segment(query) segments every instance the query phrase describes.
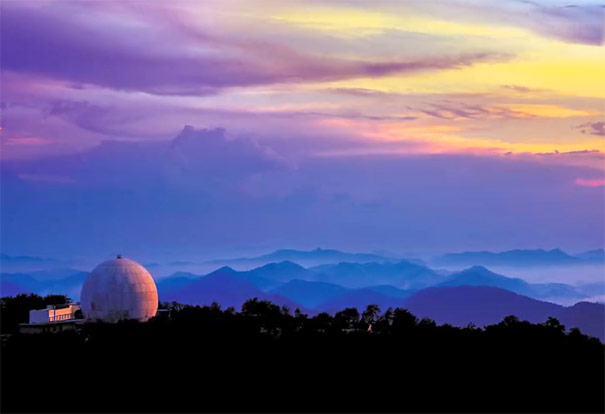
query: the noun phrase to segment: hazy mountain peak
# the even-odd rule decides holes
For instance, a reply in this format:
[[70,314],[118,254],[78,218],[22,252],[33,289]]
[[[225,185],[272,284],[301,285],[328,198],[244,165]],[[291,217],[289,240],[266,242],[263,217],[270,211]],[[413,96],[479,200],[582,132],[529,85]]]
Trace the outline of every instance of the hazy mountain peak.
[[497,274],[490,270],[486,267],[481,265],[474,265],[459,272],[459,273],[466,274],[470,273],[489,274]]
[[305,268],[302,266],[292,261],[288,260],[282,260],[284,261],[269,263],[264,265],[259,268],[258,268],[254,270],[261,269],[295,269],[299,270],[300,269],[304,270]]
[[209,274],[208,275],[208,276],[216,274],[235,274],[238,272],[232,268],[228,266],[224,266],[217,269],[215,270]]

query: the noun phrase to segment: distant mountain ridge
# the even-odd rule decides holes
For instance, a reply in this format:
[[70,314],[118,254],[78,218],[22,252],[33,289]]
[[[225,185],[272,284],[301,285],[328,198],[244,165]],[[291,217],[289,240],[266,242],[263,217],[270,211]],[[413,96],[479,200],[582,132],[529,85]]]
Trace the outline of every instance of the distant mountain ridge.
[[596,249],[580,253],[575,255],[577,257],[585,261],[604,262],[605,260],[605,249],[601,248],[602,249]]
[[44,295],[54,293],[65,294],[75,300],[79,300],[81,287],[89,272],[78,271],[74,269],[72,274],[62,273],[58,275],[50,275],[48,271],[24,273],[0,273],[0,295],[4,296],[15,295],[21,293],[35,293]]
[[390,261],[395,259],[375,254],[367,253],[350,253],[332,249],[326,249],[317,248],[317,249],[308,251],[291,249],[280,249],[268,254],[254,257],[212,260],[206,263],[215,264],[264,264],[274,262],[290,261],[310,266],[315,265],[332,263],[347,262],[361,263]]
[[573,256],[560,249],[545,250],[541,249],[531,250],[526,250],[518,249],[501,252],[477,251],[444,254],[433,258],[431,262],[438,265],[463,266],[471,266],[475,265],[492,266],[542,266],[565,265],[571,265],[587,263],[596,263],[605,261],[605,252],[601,249],[592,250]]

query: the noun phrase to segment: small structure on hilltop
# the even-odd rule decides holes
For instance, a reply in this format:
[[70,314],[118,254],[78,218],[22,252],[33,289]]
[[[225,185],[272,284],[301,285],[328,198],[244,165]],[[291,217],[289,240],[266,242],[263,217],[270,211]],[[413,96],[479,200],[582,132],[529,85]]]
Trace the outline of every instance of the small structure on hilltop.
[[136,262],[118,255],[115,259],[104,262],[97,266],[87,278],[82,288],[81,297],[82,312],[86,320],[91,321],[115,322],[126,319],[145,321],[156,315],[158,308],[158,295],[155,283],[151,275],[143,266]]
[[46,309],[34,310],[29,310],[29,323],[19,325],[19,333],[54,333],[69,330],[74,330],[77,323],[83,321],[76,318],[76,312],[80,309],[80,305],[76,303],[69,303],[60,305],[49,305]]

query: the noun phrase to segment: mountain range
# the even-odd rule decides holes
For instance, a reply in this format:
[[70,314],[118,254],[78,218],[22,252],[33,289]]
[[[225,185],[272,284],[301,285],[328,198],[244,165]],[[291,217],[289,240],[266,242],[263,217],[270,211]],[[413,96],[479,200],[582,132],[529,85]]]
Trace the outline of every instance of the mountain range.
[[[365,308],[368,304],[377,304],[383,310],[389,307],[405,307],[420,317],[428,317],[438,322],[462,326],[472,322],[480,326],[499,322],[505,316],[513,314],[533,322],[544,322],[548,316],[554,316],[570,327],[578,326],[585,332],[604,340],[602,319],[605,314],[605,308],[600,304],[583,302],[588,292],[603,291],[603,283],[575,286],[558,283],[530,283],[518,278],[512,278],[493,272],[482,266],[473,266],[457,272],[438,272],[420,263],[404,260],[387,260],[380,262],[343,262],[317,265],[307,268],[288,260],[266,264],[241,272],[226,265],[204,276],[182,271],[156,281],[161,301],[172,301],[195,305],[208,305],[214,302],[238,308],[247,300],[254,297],[311,314],[339,311],[347,307]],[[9,296],[23,292],[67,294],[78,300],[80,287],[88,273],[67,268],[25,273],[1,273],[0,295]],[[579,302],[569,308],[546,301],[563,300],[568,303]]]
[[318,249],[308,251],[289,249],[280,249],[268,254],[247,258],[220,259],[206,262],[210,264],[247,265],[261,265],[274,262],[290,261],[298,263],[305,266],[314,266],[322,264],[330,264],[342,262],[364,263],[373,262],[382,262],[394,260],[393,258],[375,254],[365,253],[349,253],[331,249],[326,249],[316,248]]
[[[342,263],[321,265],[307,268],[290,261],[271,263],[246,271],[238,271],[226,266],[220,268],[206,275],[198,275],[186,272],[176,272],[170,277],[159,279],[157,283],[160,296],[178,291],[183,291],[203,278],[218,274],[228,274],[234,279],[244,281],[262,292],[279,293],[304,306],[313,308],[320,305],[323,300],[336,300],[336,293],[343,295],[361,289],[369,289],[373,292],[389,298],[403,298],[418,290],[430,287],[463,286],[486,286],[497,287],[537,299],[565,302],[583,300],[590,296],[590,292],[599,292],[597,284],[576,287],[560,283],[529,283],[521,279],[507,277],[493,272],[482,266],[474,266],[461,271],[443,275],[425,266],[404,260],[394,262]],[[55,271],[38,271],[26,273],[2,273],[0,287],[3,292],[16,293],[20,291],[37,293],[62,292],[69,293],[76,301],[79,296],[79,288],[88,273],[72,269],[59,269]]]
[[[238,272],[229,268],[223,268],[194,280],[190,283],[172,290],[168,289],[171,277],[158,283],[161,300],[203,305],[208,305],[215,301],[225,306],[239,307],[246,300],[253,297],[269,300],[277,304],[287,306],[292,310],[298,308],[312,315],[321,312],[333,313],[348,307],[355,307],[362,311],[368,304],[377,304],[383,311],[389,307],[404,307],[420,318],[427,317],[440,324],[447,323],[456,326],[465,326],[471,323],[480,326],[498,323],[506,316],[515,314],[519,319],[536,323],[545,321],[550,316],[558,318],[567,328],[578,327],[585,333],[605,340],[605,305],[586,302],[581,302],[569,307],[539,300],[499,287],[480,285],[457,285],[453,283],[492,283],[530,291],[534,285],[495,274],[484,268],[475,267],[453,275],[441,284],[416,291],[400,289],[387,285],[350,289],[331,283],[294,279],[269,290],[263,290],[254,283],[264,282],[257,269],[253,278],[246,272]],[[506,278],[511,280],[508,285]]]
[[597,249],[573,255],[568,254],[560,249],[545,250],[541,249],[531,250],[523,250],[520,249],[500,252],[480,251],[473,252],[451,253],[436,257],[431,260],[432,264],[446,266],[470,266],[474,265],[495,266],[549,266],[572,265],[595,263],[605,263],[605,249]]

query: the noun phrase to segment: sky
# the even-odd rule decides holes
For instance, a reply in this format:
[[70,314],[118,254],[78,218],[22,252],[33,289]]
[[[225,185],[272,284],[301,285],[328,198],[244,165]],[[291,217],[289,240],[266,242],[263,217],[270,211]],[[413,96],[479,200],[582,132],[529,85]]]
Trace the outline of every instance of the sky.
[[1,19],[1,251],[8,254],[91,255],[118,251],[143,255],[207,256],[265,251],[275,248],[334,248],[419,254],[448,251],[562,247],[573,252],[605,246],[605,7],[596,2],[528,1],[231,1],[23,1],[5,0],[0,3]]

